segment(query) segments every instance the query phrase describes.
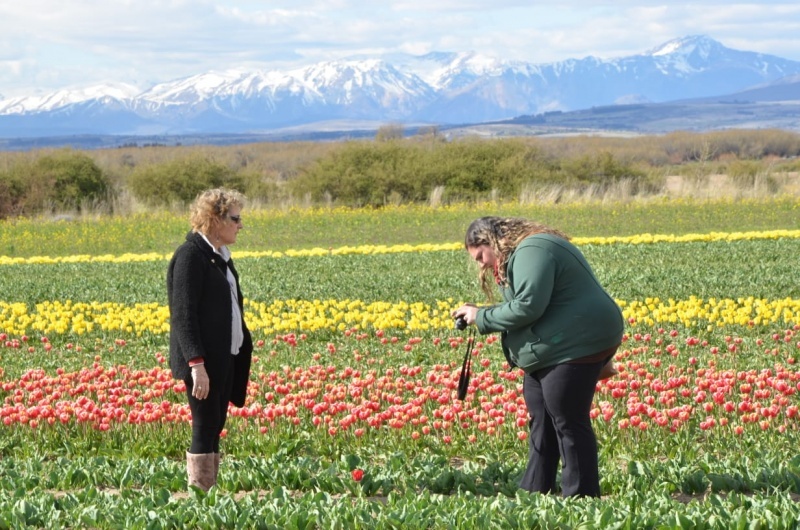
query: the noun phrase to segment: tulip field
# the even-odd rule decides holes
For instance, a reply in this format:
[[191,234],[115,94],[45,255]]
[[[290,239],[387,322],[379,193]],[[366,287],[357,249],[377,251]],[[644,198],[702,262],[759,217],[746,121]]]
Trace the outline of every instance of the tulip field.
[[[488,205],[402,211],[243,212],[245,229],[232,249],[245,297],[245,317],[256,344],[246,406],[231,409],[224,436],[219,481],[208,493],[187,488],[184,456],[190,439],[190,416],[183,383],[172,379],[167,363],[169,330],[165,283],[167,261],[188,227],[185,213],[60,221],[0,220],[0,528],[376,528],[787,529],[800,527],[800,205],[796,198],[692,204],[522,206]],[[480,336],[472,345],[454,326],[448,312],[465,301],[484,303],[474,269],[460,243],[469,219],[486,214],[524,215],[551,223],[571,234],[625,314],[628,329],[614,363],[620,374],[598,383],[592,415],[599,443],[602,499],[574,499],[527,493],[516,488],[527,459],[528,417],[523,398],[521,373],[506,366],[497,335]],[[456,398],[461,359],[469,348],[474,368],[466,400]]]

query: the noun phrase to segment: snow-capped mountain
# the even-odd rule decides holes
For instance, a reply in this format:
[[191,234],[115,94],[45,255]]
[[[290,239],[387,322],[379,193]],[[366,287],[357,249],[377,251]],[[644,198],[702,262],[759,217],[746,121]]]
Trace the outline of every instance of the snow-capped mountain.
[[61,90],[45,96],[0,99],[0,136],[13,137],[73,134],[162,134],[262,132],[322,122],[343,121],[448,124],[477,123],[553,111],[566,111],[631,102],[658,102],[730,94],[800,73],[800,62],[751,52],[733,50],[704,35],[675,39],[641,54],[613,59],[587,57],[546,64],[516,62],[470,53],[437,52],[419,56],[397,54],[378,58],[361,57],[321,63],[288,71],[257,71],[231,70],[205,73],[156,85],[143,91],[127,85],[111,84],[74,90]]
[[88,101],[96,101],[102,104],[112,104],[112,102],[118,102],[123,105],[133,100],[139,92],[138,88],[130,85],[118,83],[114,84],[105,84],[73,89],[64,89],[43,96],[21,97],[6,99],[0,99],[0,115],[17,114],[40,113],[58,110],[73,104],[77,104]]

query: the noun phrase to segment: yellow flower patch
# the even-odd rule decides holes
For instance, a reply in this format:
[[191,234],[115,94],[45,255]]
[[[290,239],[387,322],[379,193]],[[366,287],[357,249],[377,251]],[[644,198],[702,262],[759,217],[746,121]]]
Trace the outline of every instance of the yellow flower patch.
[[[631,236],[594,237],[575,237],[572,241],[578,245],[642,244],[729,241],[792,238],[800,238],[800,230],[773,230],[766,231],[734,232],[730,233],[714,232],[703,234],[686,234],[680,235],[660,234],[642,234]],[[440,244],[361,245],[332,248],[317,248],[280,251],[234,251],[232,255],[235,259],[250,258],[274,258],[309,257],[335,255],[365,255],[418,252],[418,253],[462,250],[463,243],[444,243]],[[105,262],[115,263],[168,260],[172,254],[147,253],[143,254],[130,254],[118,255],[81,255],[50,257],[46,256],[35,256],[27,258],[15,258],[0,255],[0,265]]]
[[[359,300],[302,300],[292,299],[267,302],[245,300],[245,318],[251,331],[266,335],[301,332],[357,330],[393,330],[417,332],[454,328],[449,312],[459,304],[451,300],[430,304],[418,302],[366,302]],[[51,301],[37,304],[31,311],[25,303],[0,302],[0,329],[12,336],[35,333],[80,335],[96,332],[141,336],[147,334],[159,335],[169,332],[169,311],[167,307],[154,303],[128,305],[109,302],[94,302],[88,303]],[[706,299],[691,297],[686,300],[648,298],[644,300],[618,301],[628,324],[653,325],[680,325],[691,328],[714,328],[732,325],[751,326],[778,325],[792,325],[800,323],[800,300],[788,298],[777,300],[758,299],[753,297],[734,299]]]

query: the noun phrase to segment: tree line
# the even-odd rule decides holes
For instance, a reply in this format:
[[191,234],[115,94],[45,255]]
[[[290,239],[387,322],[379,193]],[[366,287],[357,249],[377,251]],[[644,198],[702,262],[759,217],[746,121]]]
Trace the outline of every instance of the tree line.
[[759,176],[800,170],[800,134],[782,130],[724,131],[709,133],[680,133],[622,138],[591,136],[548,138],[475,139],[444,140],[436,131],[409,137],[382,128],[371,141],[262,143],[233,146],[154,146],[82,151],[70,149],[0,153],[0,218],[86,210],[121,214],[131,202],[150,208],[185,206],[200,190],[220,186],[237,188],[257,204],[274,205],[290,204],[367,206],[430,201],[433,193],[441,203],[490,198],[512,199],[536,186],[602,190],[624,181],[632,196],[659,193],[667,174],[681,174],[695,178],[724,173],[745,184]]

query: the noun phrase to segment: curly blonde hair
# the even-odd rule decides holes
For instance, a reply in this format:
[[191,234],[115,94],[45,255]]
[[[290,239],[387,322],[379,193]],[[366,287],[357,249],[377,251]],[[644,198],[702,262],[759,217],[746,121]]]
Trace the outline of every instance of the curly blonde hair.
[[491,302],[494,298],[495,288],[495,282],[502,284],[507,283],[506,272],[506,265],[510,256],[522,240],[534,234],[547,233],[567,240],[571,239],[565,233],[540,223],[521,218],[507,218],[492,216],[477,218],[468,227],[465,238],[465,248],[472,248],[484,245],[488,245],[494,252],[497,258],[496,271],[490,271],[482,267],[479,272],[479,280],[481,288]]
[[236,206],[243,207],[246,199],[244,195],[235,190],[223,188],[216,188],[203,191],[196,198],[191,206],[190,222],[193,232],[199,232],[207,235],[211,233],[226,217],[231,208]]

